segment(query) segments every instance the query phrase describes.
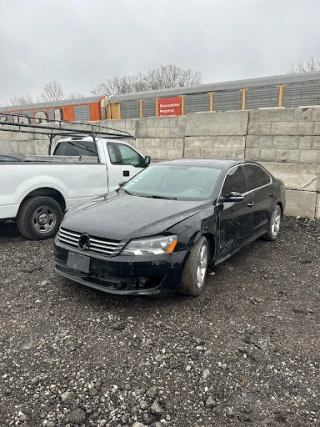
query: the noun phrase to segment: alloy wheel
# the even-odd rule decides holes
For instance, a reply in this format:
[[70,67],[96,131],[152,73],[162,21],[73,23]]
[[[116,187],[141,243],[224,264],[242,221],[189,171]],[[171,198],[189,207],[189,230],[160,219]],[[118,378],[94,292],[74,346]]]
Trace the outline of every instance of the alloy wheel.
[[208,254],[207,245],[203,244],[200,249],[198,258],[197,273],[197,287],[200,288],[203,286],[207,270],[208,260]]
[[273,237],[276,237],[278,234],[280,229],[281,219],[281,213],[279,205],[278,207],[276,207],[272,214],[271,223],[271,232]]

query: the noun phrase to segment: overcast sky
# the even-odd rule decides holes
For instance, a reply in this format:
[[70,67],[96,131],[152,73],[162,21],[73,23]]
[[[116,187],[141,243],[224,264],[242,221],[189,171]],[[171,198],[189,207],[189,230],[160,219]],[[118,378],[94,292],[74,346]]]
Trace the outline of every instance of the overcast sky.
[[205,83],[279,74],[288,71],[294,63],[311,56],[320,56],[320,0],[113,0],[0,0],[0,103],[6,104],[12,96],[29,94],[37,98],[46,82],[56,80],[61,83],[65,91],[89,94],[92,87],[110,77],[136,73],[157,67],[161,64],[172,64],[201,71]]

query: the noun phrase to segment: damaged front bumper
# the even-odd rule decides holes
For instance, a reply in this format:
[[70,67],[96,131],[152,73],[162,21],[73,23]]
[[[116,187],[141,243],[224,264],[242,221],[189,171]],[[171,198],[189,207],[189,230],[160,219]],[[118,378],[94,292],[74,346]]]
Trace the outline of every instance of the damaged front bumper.
[[[124,295],[162,295],[175,293],[180,282],[182,270],[188,254],[188,250],[180,251],[169,254],[158,255],[126,256],[120,255],[112,257],[106,257],[89,251],[85,251],[68,246],[55,239],[54,247],[55,261],[55,271],[60,275],[84,285],[109,293]],[[88,266],[85,272],[71,267],[68,261],[69,253],[76,254],[90,258],[88,260]]]

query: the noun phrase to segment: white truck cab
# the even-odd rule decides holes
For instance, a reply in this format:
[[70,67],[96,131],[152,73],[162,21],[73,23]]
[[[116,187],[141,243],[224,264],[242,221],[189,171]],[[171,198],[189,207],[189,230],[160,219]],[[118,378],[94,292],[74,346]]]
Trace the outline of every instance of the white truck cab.
[[[36,240],[52,237],[57,233],[64,212],[70,208],[87,202],[96,197],[115,190],[150,164],[150,157],[145,157],[136,149],[117,135],[113,138],[99,138],[98,134],[91,136],[75,135],[73,130],[72,135],[59,140],[56,144],[51,154],[43,156],[26,156],[25,162],[1,162],[0,173],[0,223],[11,218],[17,220],[18,228],[22,235],[29,239]],[[35,124],[32,128],[38,128]]]
[[[150,163],[148,157],[145,158],[142,154],[127,142],[117,140],[117,141],[105,139],[97,139],[94,145],[91,137],[85,137],[83,138],[68,138],[58,141],[52,153],[53,156],[64,156],[71,157],[80,161],[85,158],[87,162],[91,158],[97,159],[101,162],[105,163],[108,171],[108,192],[113,191],[123,183],[127,181]],[[32,159],[29,155],[28,159]]]

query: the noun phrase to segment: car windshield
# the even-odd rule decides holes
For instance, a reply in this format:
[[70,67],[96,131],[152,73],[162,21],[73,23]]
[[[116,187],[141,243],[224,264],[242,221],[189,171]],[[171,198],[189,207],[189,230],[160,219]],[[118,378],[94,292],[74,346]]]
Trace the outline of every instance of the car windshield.
[[221,170],[209,167],[202,167],[183,165],[153,165],[136,176],[121,188],[128,193],[136,196],[162,198],[185,200],[202,200],[206,199],[210,196],[214,189]]

